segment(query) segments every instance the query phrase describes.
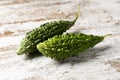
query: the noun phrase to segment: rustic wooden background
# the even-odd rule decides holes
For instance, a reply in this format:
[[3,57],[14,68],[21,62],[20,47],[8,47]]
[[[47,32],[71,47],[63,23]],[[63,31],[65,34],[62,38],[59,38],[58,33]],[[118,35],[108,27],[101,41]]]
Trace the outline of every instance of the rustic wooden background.
[[[0,0],[0,80],[120,80],[120,26],[120,0]],[[97,45],[93,48],[85,52],[78,56],[70,58],[60,63],[52,59],[41,56],[36,57],[36,55],[30,56],[22,55],[18,56],[16,53],[16,50],[21,40],[25,35],[26,32],[31,30],[46,22],[62,19],[68,20],[72,20],[75,16],[75,13],[79,4],[80,4],[81,7],[81,11],[80,16],[75,25],[66,32],[69,32],[82,33],[98,35],[110,34],[114,34],[112,36],[106,37],[104,41]]]

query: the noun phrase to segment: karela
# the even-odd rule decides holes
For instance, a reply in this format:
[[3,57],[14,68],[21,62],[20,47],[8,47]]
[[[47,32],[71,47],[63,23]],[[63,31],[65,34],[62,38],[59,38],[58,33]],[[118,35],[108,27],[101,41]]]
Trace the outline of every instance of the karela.
[[42,42],[48,39],[49,38],[50,38],[56,35],[60,35],[68,29],[73,26],[78,18],[79,14],[79,10],[78,8],[78,12],[75,19],[72,21],[59,20],[59,21],[48,22],[44,24],[40,25],[40,27],[36,28],[31,31],[27,33],[26,34],[25,38],[22,39],[24,40],[22,40],[20,45],[17,51],[18,56],[19,55],[25,53],[31,53],[35,51],[37,51],[36,45],[40,42]]
[[52,38],[50,38],[47,40],[38,44],[37,47],[38,50],[44,55],[48,57],[54,58],[55,59],[59,61],[60,60],[62,60],[68,58],[72,56],[75,56],[90,48],[91,48],[97,44],[97,43],[101,42],[104,38],[106,36],[99,36],[91,35],[87,35],[82,33],[76,34],[70,33],[66,33],[68,34],[61,35],[57,35]]

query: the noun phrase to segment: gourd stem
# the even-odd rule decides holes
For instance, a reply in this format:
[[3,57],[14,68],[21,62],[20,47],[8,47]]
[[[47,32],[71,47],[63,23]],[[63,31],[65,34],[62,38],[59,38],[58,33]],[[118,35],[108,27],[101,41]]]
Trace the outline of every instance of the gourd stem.
[[78,12],[76,13],[76,17],[73,21],[73,23],[75,23],[79,16],[80,12],[80,5],[78,5]]
[[102,37],[104,37],[111,36],[113,34],[107,34]]

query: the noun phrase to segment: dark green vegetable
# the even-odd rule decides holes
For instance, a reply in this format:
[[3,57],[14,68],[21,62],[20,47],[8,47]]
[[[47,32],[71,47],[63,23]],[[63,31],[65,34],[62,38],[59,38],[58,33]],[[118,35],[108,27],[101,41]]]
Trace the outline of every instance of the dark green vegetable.
[[35,51],[37,51],[36,46],[39,42],[42,42],[48,39],[49,38],[50,38],[56,35],[60,35],[68,29],[73,26],[78,18],[79,12],[78,12],[75,19],[72,21],[68,21],[62,20],[50,22],[40,25],[40,27],[34,29],[26,34],[25,38],[22,39],[24,40],[22,40],[17,52],[18,55],[25,53],[31,53]]
[[88,35],[80,33],[81,34],[69,34],[61,35],[57,35],[52,38],[50,38],[47,40],[43,42],[38,44],[37,47],[38,50],[44,55],[48,57],[54,58],[54,59],[58,60],[62,60],[67,58],[73,56],[77,55],[86,50],[93,47],[94,46],[98,43],[102,41],[103,40],[105,36],[100,36]]

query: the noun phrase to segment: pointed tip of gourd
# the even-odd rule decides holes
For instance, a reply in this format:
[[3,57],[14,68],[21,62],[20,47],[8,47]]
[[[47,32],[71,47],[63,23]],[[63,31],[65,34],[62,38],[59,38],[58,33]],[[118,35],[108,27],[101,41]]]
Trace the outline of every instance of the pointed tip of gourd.
[[42,48],[42,46],[43,48],[42,43],[38,43],[36,46],[37,49],[40,53]]
[[17,55],[21,55],[21,52],[17,51],[17,53],[16,51]]
[[22,54],[19,49],[16,51],[17,55],[21,55]]
[[17,55],[20,55],[24,53],[20,47],[19,47],[16,52]]
[[21,55],[21,53],[17,53],[17,55]]
[[77,20],[79,16],[80,12],[80,5],[78,5],[78,11],[76,13],[76,18],[73,20],[74,24]]
[[36,45],[38,51],[39,51],[39,47],[40,43]]

